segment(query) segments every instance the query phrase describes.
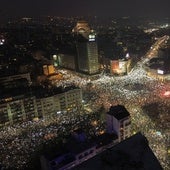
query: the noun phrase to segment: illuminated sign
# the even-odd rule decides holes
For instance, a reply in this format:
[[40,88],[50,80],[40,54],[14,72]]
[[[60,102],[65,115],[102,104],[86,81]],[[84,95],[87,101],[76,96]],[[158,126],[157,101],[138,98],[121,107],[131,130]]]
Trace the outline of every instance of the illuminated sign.
[[53,59],[56,60],[57,60],[57,55],[53,55]]
[[130,58],[130,56],[128,52],[125,57],[126,58],[128,58],[126,59]]
[[90,34],[89,37],[89,41],[95,41],[95,35],[94,34]]
[[163,75],[164,73],[164,71],[159,69],[158,68],[157,73]]
[[3,45],[5,43],[5,39],[0,39],[0,45]]

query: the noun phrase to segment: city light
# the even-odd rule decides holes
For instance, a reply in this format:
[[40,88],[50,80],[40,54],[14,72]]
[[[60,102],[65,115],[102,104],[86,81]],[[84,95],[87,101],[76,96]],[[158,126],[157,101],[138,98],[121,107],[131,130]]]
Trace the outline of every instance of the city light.
[[95,35],[94,34],[90,34],[89,37],[89,41],[95,41]]
[[127,59],[131,58],[130,57],[129,53],[127,53],[125,57]]
[[157,73],[163,75],[164,73],[164,71],[159,69],[158,68]]
[[0,45],[4,45],[5,41],[5,39],[0,39]]
[[57,60],[57,55],[53,55],[53,59],[56,60]]
[[170,97],[170,91],[166,91],[166,93],[165,91],[163,95],[166,97]]

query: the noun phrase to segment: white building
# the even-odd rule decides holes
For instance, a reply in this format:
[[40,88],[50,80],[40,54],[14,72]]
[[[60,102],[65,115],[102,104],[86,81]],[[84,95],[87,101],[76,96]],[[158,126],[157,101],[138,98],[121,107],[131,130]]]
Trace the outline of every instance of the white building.
[[35,118],[45,118],[50,117],[61,111],[69,111],[74,108],[74,109],[78,109],[81,107],[82,101],[82,90],[78,88],[71,88],[66,90],[65,90],[61,93],[44,97],[39,97],[34,95],[30,96],[20,95],[16,96],[12,96],[7,98],[0,99],[0,126],[5,126],[3,125],[11,124],[24,121],[27,120],[32,120]]
[[107,128],[107,132],[110,133],[114,133],[118,135],[119,142],[129,137],[130,135],[130,123],[131,125],[130,115],[129,113],[124,106],[120,105],[116,105],[118,106],[111,106],[109,112],[106,113]]

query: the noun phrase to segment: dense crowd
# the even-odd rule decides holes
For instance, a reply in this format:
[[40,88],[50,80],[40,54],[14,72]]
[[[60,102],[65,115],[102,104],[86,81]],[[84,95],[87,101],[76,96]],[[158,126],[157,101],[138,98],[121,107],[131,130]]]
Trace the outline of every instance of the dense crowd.
[[[44,151],[42,147],[51,143],[49,142],[53,140],[57,141],[60,137],[60,140],[71,133],[71,131],[80,127],[85,130],[86,128],[86,134],[90,136],[100,132],[104,129],[104,127],[101,122],[99,114],[94,113],[90,115],[87,111],[80,114],[76,114],[73,112],[64,112],[58,115],[57,115],[50,119],[38,119],[40,120],[26,122],[10,126],[4,127],[0,130],[0,158],[2,165],[8,169],[29,169],[30,164],[28,164],[35,155],[40,156]],[[92,124],[95,120],[99,123],[98,126],[92,126]],[[96,132],[96,127],[98,128]],[[37,160],[39,161],[39,157]]]
[[[107,110],[112,105],[120,104],[125,106],[131,115],[132,121],[132,134],[140,131],[145,134],[149,141],[150,145],[163,167],[168,170],[170,163],[168,159],[168,154],[167,150],[170,142],[169,131],[170,99],[162,95],[163,91],[170,90],[170,83],[166,82],[161,82],[147,76],[145,71],[142,66],[142,63],[139,63],[130,74],[120,77],[107,76],[103,75],[96,80],[91,80],[88,78],[83,78],[68,71],[60,70],[63,75],[63,80],[58,80],[51,82],[57,86],[61,86],[75,85],[82,88],[84,96],[85,110],[90,110],[94,112],[103,106]],[[28,164],[30,157],[43,143],[48,143],[52,138],[57,138],[59,133],[63,134],[67,133],[83,124],[83,122],[95,121],[97,119],[88,114],[82,113],[78,115],[74,113],[62,113],[57,115],[51,119],[25,122],[16,125],[4,127],[0,129],[0,162],[7,167],[14,167],[17,169],[24,169]],[[153,115],[149,115],[145,107],[155,103],[159,106],[158,111],[158,115],[154,115],[155,110],[152,108]],[[99,130],[103,130],[103,126],[101,126]]]
[[[133,72],[133,73],[126,76],[121,77],[108,77],[106,76],[93,82],[95,86],[94,90],[99,97],[94,101],[95,105],[99,104],[103,104],[107,110],[111,106],[109,105],[121,104],[125,106],[131,114],[132,118],[132,131],[136,132],[140,131],[145,134],[149,141],[151,147],[165,169],[167,169],[170,163],[168,159],[168,155],[167,151],[169,146],[169,136],[170,132],[168,127],[170,126],[169,119],[170,121],[170,99],[162,95],[165,90],[170,90],[170,83],[166,82],[160,82],[154,79],[147,76],[145,71],[142,67],[142,65],[138,65],[138,66]],[[154,105],[157,106],[158,110],[155,110]],[[151,108],[147,107],[151,105]],[[148,109],[143,109],[146,107]]]

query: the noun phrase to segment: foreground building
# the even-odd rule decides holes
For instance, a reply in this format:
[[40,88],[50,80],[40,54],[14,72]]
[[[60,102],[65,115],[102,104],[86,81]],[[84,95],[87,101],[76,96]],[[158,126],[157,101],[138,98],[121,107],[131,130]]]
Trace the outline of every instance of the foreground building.
[[42,170],[67,170],[72,168],[93,157],[103,151],[107,149],[105,148],[111,147],[117,143],[118,143],[117,136],[114,134],[110,134],[106,133],[99,136],[93,137],[95,138],[88,139],[86,135],[81,129],[76,129],[71,135],[67,141],[67,142],[60,146],[60,147],[61,148],[56,151],[49,153],[45,153],[40,157],[41,167]]
[[106,113],[107,130],[108,133],[114,133],[118,136],[119,142],[129,137],[130,137],[130,128],[131,124],[130,115],[129,113],[124,106],[120,105],[116,105],[118,106],[111,106],[109,112]]
[[[105,150],[114,146],[114,145],[130,136],[130,116],[128,112],[125,108],[124,106],[119,105],[110,107],[110,111],[106,113],[107,118],[106,122],[107,128],[107,132],[102,134],[103,135],[95,136],[91,136],[91,137],[90,141],[82,131],[77,131],[73,132],[73,134],[74,140],[70,139],[68,139],[66,145],[65,143],[63,149],[66,149],[66,151],[60,151],[60,154],[53,154],[53,156],[46,155],[42,155],[41,159],[41,165],[43,170],[51,170],[49,169],[58,170],[65,170],[70,169],[91,158],[97,155]],[[59,153],[59,150],[57,150],[56,153]]]
[[130,170],[153,170],[151,169],[158,170],[163,170],[159,162],[149,146],[146,137],[141,134],[142,133],[138,133],[114,146],[110,148],[90,159],[81,164],[73,169],[74,170],[105,170],[103,169],[111,170],[115,169],[116,170],[123,170],[121,169]]

